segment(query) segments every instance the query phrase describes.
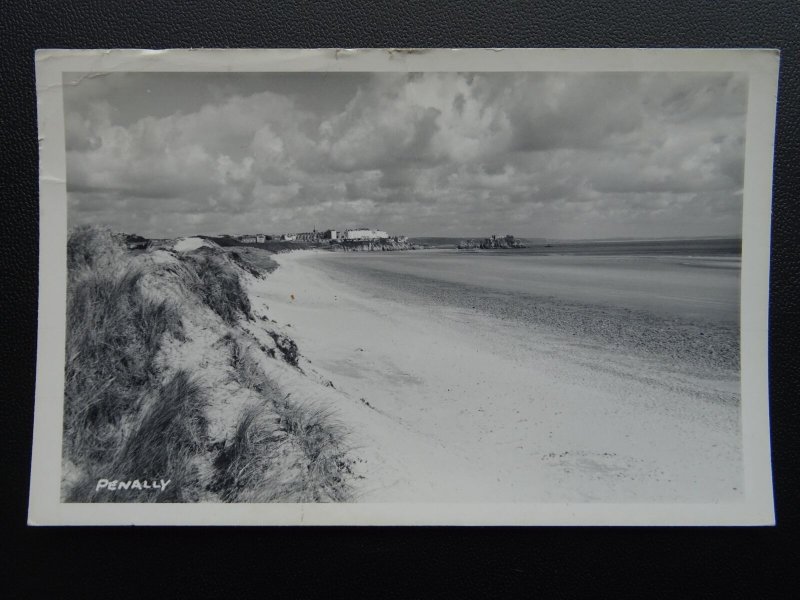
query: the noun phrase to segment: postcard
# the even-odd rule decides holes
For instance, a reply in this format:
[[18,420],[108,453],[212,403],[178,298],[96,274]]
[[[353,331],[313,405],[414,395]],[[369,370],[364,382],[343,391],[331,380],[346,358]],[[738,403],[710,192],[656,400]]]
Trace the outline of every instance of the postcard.
[[767,343],[770,219],[778,57],[775,50],[498,49],[173,50],[39,50],[36,55],[40,160],[40,284],[37,380],[29,523],[44,525],[768,525],[774,524],[768,409]]

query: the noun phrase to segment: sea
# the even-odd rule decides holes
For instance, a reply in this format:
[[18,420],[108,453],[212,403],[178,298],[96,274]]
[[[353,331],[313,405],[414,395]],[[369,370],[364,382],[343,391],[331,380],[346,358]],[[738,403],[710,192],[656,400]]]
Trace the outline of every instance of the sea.
[[534,326],[628,352],[642,352],[695,367],[728,370],[738,370],[741,250],[741,239],[614,240],[529,243],[527,248],[504,250],[457,250],[444,243],[437,248],[394,252],[360,252],[323,254],[319,261],[328,274],[369,295],[432,306],[450,306],[483,313],[502,320],[518,323],[520,327]]
[[[667,238],[640,240],[622,238],[616,239],[586,240],[528,240],[520,238],[525,247],[511,250],[493,250],[493,252],[505,252],[545,255],[549,254],[590,255],[624,255],[737,256],[741,255],[742,242],[740,238]],[[455,249],[460,241],[473,238],[426,237],[410,238],[409,241],[427,247],[441,249]]]

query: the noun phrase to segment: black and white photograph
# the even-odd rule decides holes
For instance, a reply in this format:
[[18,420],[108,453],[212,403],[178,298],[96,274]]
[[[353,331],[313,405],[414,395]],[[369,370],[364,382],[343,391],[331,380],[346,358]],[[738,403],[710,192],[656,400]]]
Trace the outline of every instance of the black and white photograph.
[[[766,386],[766,279],[776,56],[764,51],[688,53],[572,51],[564,60],[536,51],[395,52],[359,51],[297,51],[301,58],[264,50],[242,63],[226,52],[175,55],[63,53],[63,63],[40,61],[40,96],[42,269],[40,344],[31,514],[39,488],[56,513],[38,512],[41,522],[77,519],[81,523],[176,523],[226,522],[226,505],[257,505],[256,512],[238,512],[249,523],[348,523],[534,524],[579,522],[591,524],[766,523],[772,519]],[[173,504],[214,505],[205,512],[153,512]]]

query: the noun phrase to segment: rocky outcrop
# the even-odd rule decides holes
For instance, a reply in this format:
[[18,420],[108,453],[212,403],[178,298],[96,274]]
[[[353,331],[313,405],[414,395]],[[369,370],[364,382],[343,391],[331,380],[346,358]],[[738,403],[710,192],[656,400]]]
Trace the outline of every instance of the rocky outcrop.
[[502,237],[494,236],[480,240],[462,240],[457,246],[459,250],[476,249],[516,249],[525,248],[526,246],[517,240],[511,235],[507,235]]
[[392,238],[387,239],[373,240],[343,240],[331,245],[331,249],[335,251],[355,251],[359,252],[370,251],[401,251],[418,249],[418,246],[407,241],[402,241]]

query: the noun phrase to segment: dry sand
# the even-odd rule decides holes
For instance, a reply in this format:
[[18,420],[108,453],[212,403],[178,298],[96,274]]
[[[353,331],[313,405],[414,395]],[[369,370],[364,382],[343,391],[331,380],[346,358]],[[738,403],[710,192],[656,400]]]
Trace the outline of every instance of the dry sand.
[[[266,312],[298,342],[309,379],[287,366],[277,382],[294,393],[333,407],[352,433],[358,501],[631,502],[727,502],[742,497],[739,403],[714,399],[738,396],[738,382],[732,377],[700,377],[659,368],[658,363],[623,351],[609,352],[528,324],[523,326],[461,307],[418,305],[401,296],[395,301],[347,286],[326,270],[319,252],[307,251],[275,256],[281,268],[250,286],[254,307]],[[334,388],[312,383],[332,381]]]

